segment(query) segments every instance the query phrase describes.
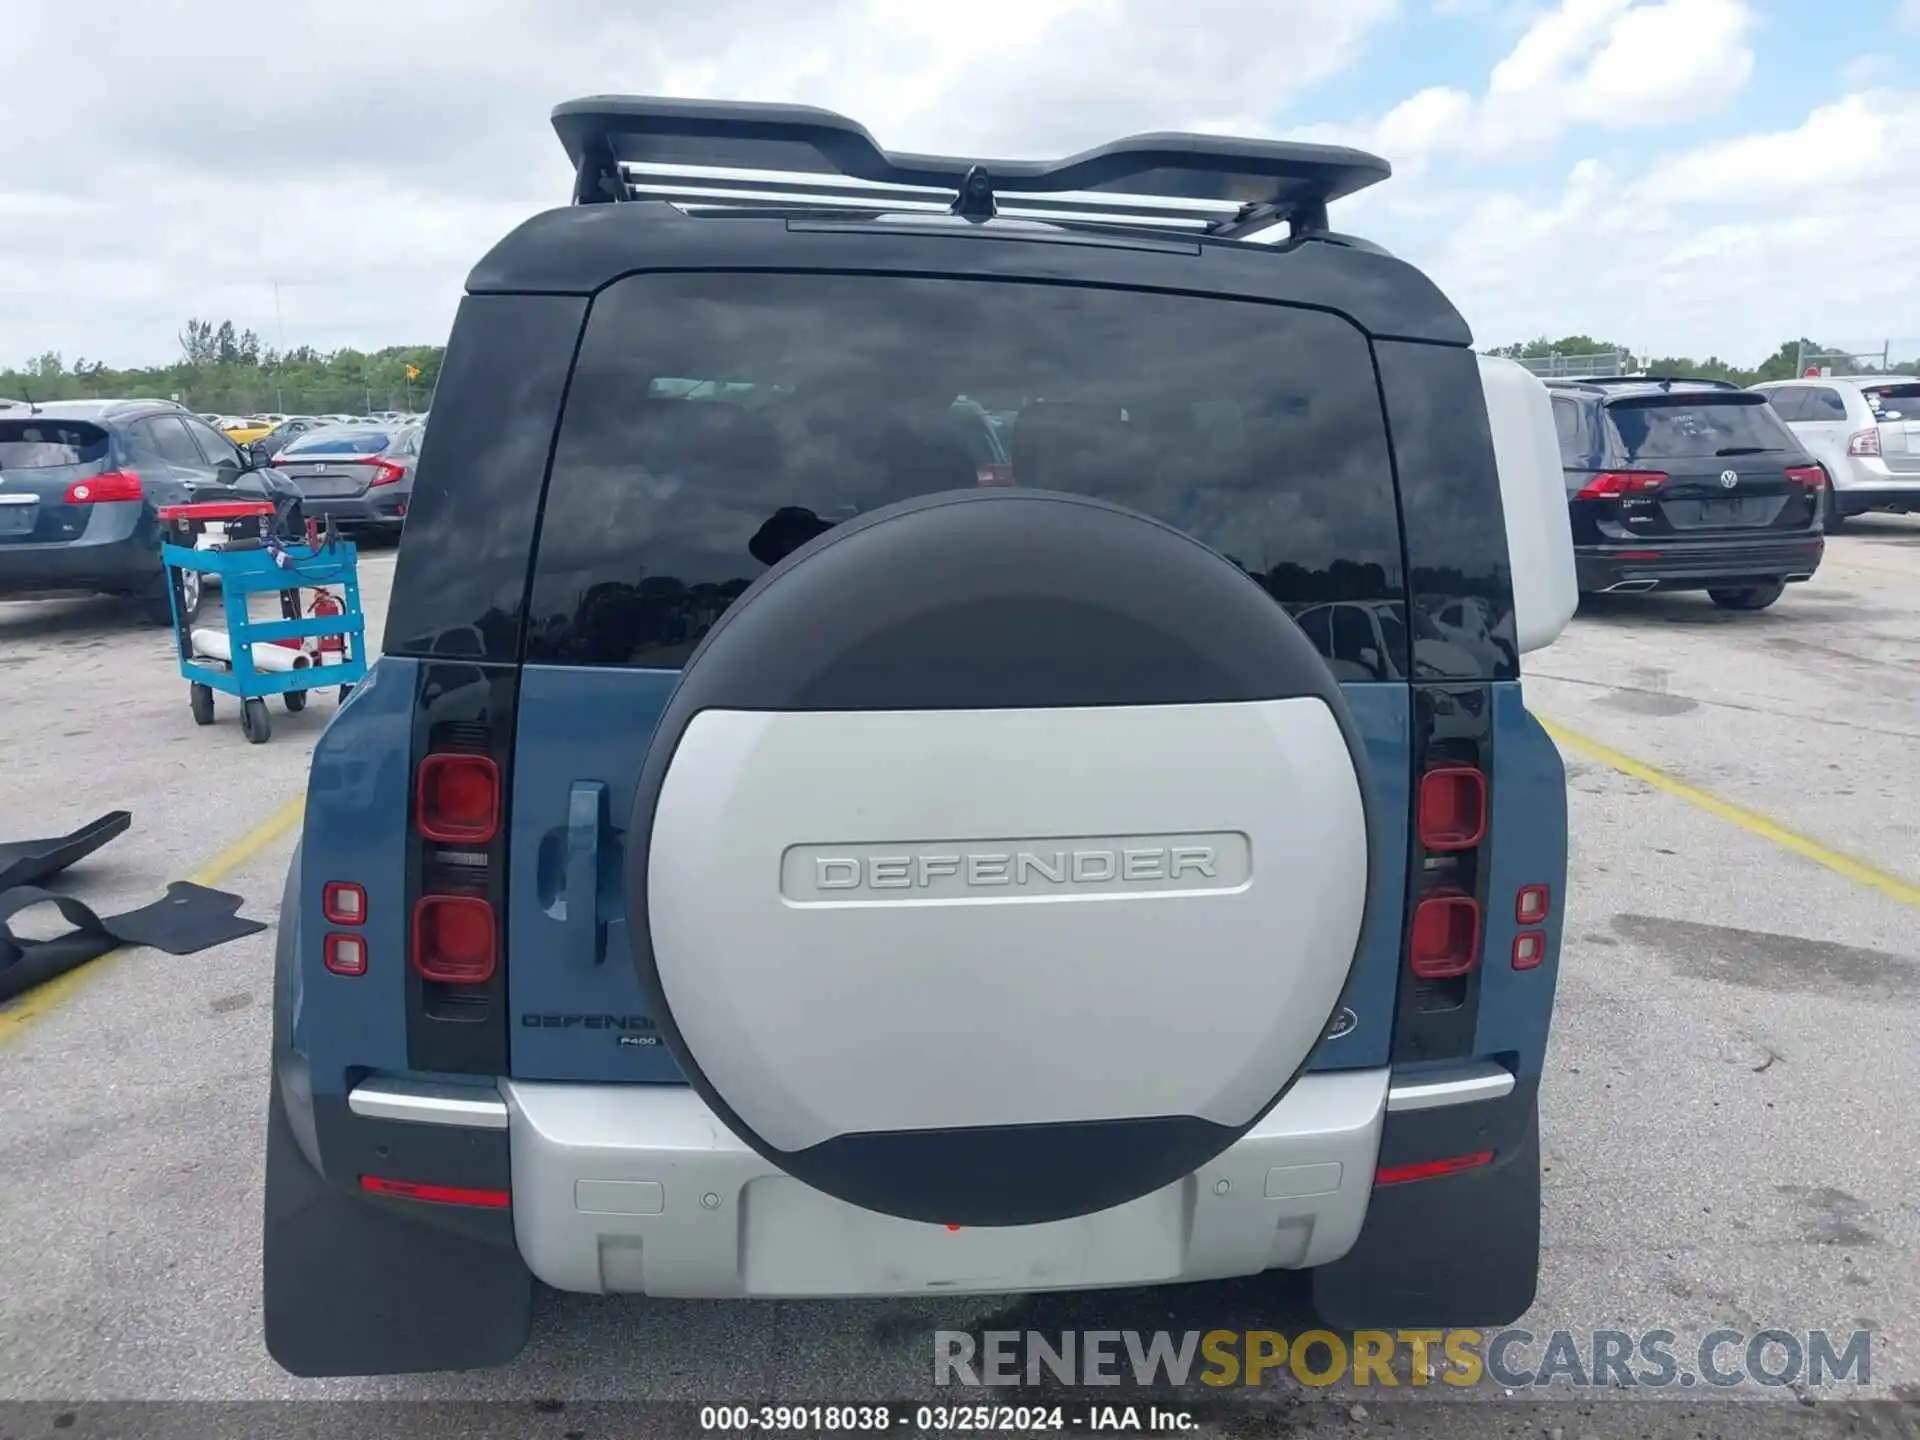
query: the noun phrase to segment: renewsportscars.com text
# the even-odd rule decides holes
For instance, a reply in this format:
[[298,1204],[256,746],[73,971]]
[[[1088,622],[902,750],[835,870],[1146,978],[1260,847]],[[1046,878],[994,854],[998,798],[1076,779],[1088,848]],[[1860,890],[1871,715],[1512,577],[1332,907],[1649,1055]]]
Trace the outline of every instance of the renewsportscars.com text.
[[1274,1331],[935,1332],[934,1381],[943,1386],[1166,1386],[1257,1387],[1292,1380],[1304,1385],[1391,1388],[1496,1386],[1514,1390],[1556,1387],[1623,1389],[1866,1386],[1871,1384],[1871,1332],[1722,1329],[1687,1337],[1667,1329],[1532,1332],[1514,1327],[1500,1331],[1456,1330],[1360,1331],[1345,1335],[1317,1329],[1290,1336]]

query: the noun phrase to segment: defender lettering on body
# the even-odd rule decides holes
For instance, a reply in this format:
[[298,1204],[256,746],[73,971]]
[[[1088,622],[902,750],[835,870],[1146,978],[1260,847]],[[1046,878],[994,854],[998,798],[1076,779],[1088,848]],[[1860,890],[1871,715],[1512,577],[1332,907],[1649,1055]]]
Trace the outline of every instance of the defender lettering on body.
[[819,904],[914,899],[1031,899],[1058,894],[1163,893],[1242,889],[1250,877],[1250,844],[1244,833],[951,842],[934,845],[894,843],[791,847],[782,858],[782,895],[792,903]]

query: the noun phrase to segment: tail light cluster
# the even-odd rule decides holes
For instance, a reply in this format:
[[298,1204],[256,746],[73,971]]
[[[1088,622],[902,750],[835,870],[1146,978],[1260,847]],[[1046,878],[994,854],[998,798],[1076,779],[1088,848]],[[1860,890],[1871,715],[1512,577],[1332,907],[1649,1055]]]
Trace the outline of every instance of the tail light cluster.
[[382,486],[396,483],[405,478],[406,471],[403,466],[384,460],[376,460],[371,462],[375,471],[373,478],[369,482],[370,486]]
[[1649,492],[1662,486],[1668,479],[1667,473],[1655,471],[1622,470],[1603,472],[1594,476],[1577,493],[1577,498],[1590,500],[1625,496]]
[[1823,488],[1825,483],[1825,472],[1819,465],[1787,467],[1784,472],[1788,482],[1804,487],[1817,490]]
[[1879,457],[1882,453],[1881,433],[1877,426],[1854,433],[1849,439],[1847,450],[1848,455],[1854,457]]
[[107,472],[69,484],[63,496],[63,502],[72,505],[81,505],[142,500],[144,493],[142,482],[137,472],[129,470]]
[[421,869],[421,887],[413,903],[410,919],[411,964],[421,979],[435,986],[450,987],[457,993],[443,998],[459,1001],[459,990],[487,985],[498,966],[498,923],[489,882],[498,869],[494,848],[502,830],[502,786],[498,765],[489,754],[444,749],[424,756],[416,771],[413,824],[417,836],[428,844]]
[[1467,976],[1479,962],[1483,924],[1482,907],[1472,888],[1478,850],[1486,836],[1488,816],[1488,783],[1484,772],[1476,766],[1442,763],[1430,767],[1421,778],[1416,804],[1417,840],[1427,864],[1424,891],[1415,906],[1409,930],[1408,961],[1410,972],[1420,981],[1452,981]]

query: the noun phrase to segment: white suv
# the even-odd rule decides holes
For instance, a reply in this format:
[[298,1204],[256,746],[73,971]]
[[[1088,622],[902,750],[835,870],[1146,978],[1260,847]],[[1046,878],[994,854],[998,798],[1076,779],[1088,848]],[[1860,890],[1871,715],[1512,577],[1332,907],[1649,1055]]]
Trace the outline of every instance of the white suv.
[[1759,384],[1751,388],[1765,394],[1778,414],[1829,473],[1824,518],[1827,531],[1837,531],[1846,518],[1876,509],[1898,513],[1920,512],[1920,377],[1879,375],[1825,377]]

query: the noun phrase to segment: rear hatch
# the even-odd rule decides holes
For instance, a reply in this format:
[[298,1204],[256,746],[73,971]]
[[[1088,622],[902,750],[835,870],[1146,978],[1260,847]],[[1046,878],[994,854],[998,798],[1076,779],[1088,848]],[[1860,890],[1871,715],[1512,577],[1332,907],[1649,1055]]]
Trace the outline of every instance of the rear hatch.
[[359,430],[318,432],[295,439],[274,457],[275,470],[291,481],[306,499],[354,498],[365,494],[370,487],[397,468],[387,457],[393,438],[386,430]]
[[[1371,998],[1325,1063],[1359,1067],[1386,1061],[1403,930],[1412,760],[1406,589],[1390,452],[1378,389],[1366,337],[1342,319],[1291,307],[1001,282],[726,273],[634,276],[596,297],[571,378],[538,528],[513,744],[507,937],[512,1073],[517,1079],[662,1082],[678,1078],[636,976],[625,876],[632,799],[648,743],[689,657],[721,615],[771,564],[836,524],[915,496],[998,485],[1088,494],[1147,514],[1202,540],[1298,614],[1337,596],[1342,614],[1309,631],[1350,704],[1378,786],[1380,857],[1362,953],[1325,953],[1276,931],[1269,954],[1274,977],[1346,965]],[[1140,1032],[1140,1064],[1157,1063],[1150,1025]],[[1008,835],[1094,833],[1016,825]]]
[[1920,477],[1920,383],[1906,382],[1863,391],[1880,432],[1882,458],[1888,470],[1896,474]]
[[1732,535],[1756,538],[1759,532],[1804,531],[1816,524],[1819,471],[1763,395],[1749,392],[1683,392],[1619,397],[1605,406],[1609,468],[1584,477],[1575,499],[1576,519],[1591,519],[1604,541],[1705,542]]
[[0,545],[55,543],[74,540],[84,532],[90,512],[85,484],[106,471],[110,445],[108,433],[96,424],[49,417],[0,418]]

